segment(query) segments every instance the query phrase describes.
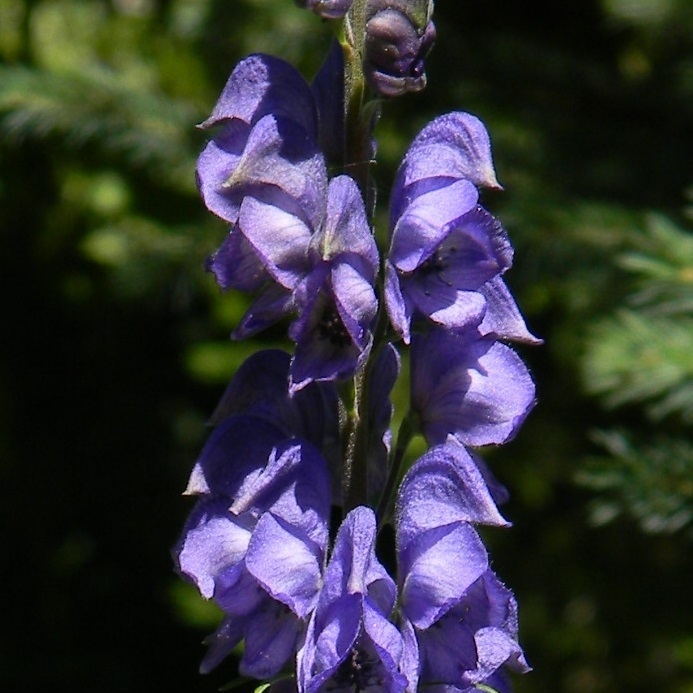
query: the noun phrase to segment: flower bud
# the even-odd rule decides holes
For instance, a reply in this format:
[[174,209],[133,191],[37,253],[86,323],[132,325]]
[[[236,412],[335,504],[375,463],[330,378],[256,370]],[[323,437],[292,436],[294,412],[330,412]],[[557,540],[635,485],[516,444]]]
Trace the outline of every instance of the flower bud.
[[391,97],[399,96],[407,92],[418,92],[426,86],[426,76],[424,70],[424,59],[432,47],[436,36],[434,24],[431,20],[433,9],[433,0],[372,0],[368,5],[366,27],[364,71],[367,80],[372,89],[384,96]]

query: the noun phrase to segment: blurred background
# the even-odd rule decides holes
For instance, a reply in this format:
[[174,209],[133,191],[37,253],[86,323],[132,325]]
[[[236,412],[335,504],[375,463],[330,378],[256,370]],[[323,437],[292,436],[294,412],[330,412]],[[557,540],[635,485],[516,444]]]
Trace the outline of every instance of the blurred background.
[[[204,424],[237,364],[259,345],[280,343],[280,329],[255,343],[229,344],[228,335],[245,309],[245,298],[220,294],[202,264],[226,233],[223,223],[204,211],[194,185],[195,159],[205,141],[194,125],[206,117],[236,60],[253,51],[282,55],[311,79],[329,44],[330,28],[287,0],[0,0],[0,457],[2,581],[0,612],[0,691],[213,692],[236,675],[232,660],[207,678],[197,675],[203,637],[213,629],[218,614],[173,574],[170,551],[191,504],[179,494],[208,431]],[[486,533],[496,570],[520,600],[521,640],[535,672],[516,681],[517,693],[693,693],[693,435],[693,234],[693,4],[686,0],[438,1],[435,18],[440,38],[427,64],[430,85],[423,93],[383,105],[376,176],[383,210],[394,171],[411,137],[433,116],[454,109],[471,111],[487,122],[503,192],[484,193],[483,203],[503,220],[516,247],[515,266],[507,276],[533,332],[546,339],[544,347],[520,349],[536,377],[539,404],[514,442],[485,456],[512,494],[505,512],[515,526]]]

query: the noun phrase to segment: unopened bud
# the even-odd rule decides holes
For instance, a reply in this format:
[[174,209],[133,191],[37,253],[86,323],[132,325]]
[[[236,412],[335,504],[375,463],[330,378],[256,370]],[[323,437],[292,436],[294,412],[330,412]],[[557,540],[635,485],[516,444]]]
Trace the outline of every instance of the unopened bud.
[[392,97],[399,96],[407,92],[416,92],[422,90],[426,84],[424,60],[432,47],[436,36],[434,24],[431,20],[433,9],[433,0],[371,0],[368,5],[366,27],[364,73],[371,87],[383,96]]

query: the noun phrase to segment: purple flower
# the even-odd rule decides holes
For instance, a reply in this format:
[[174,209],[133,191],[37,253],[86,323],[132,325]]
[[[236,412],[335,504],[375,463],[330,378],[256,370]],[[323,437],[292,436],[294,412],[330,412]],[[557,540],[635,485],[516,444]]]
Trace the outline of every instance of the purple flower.
[[418,641],[421,683],[446,683],[463,690],[488,681],[504,667],[519,673],[530,671],[518,642],[517,607],[514,596],[498,579],[491,570],[487,570],[468,588],[458,602],[427,628],[418,629],[416,633]]
[[453,112],[436,118],[425,126],[412,142],[398,170],[393,189],[394,193],[390,211],[391,222],[396,222],[409,202],[425,192],[445,186],[460,180],[468,181],[477,187],[501,188],[496,178],[492,159],[489,135],[482,121],[469,113]]
[[323,156],[317,147],[318,123],[315,103],[311,90],[301,75],[285,61],[266,55],[256,54],[241,61],[233,71],[211,115],[200,127],[212,131],[212,138],[198,159],[197,175],[199,188],[206,205],[213,213],[232,224],[237,221],[241,203],[246,195],[270,196],[275,203],[281,198],[287,206],[303,209],[321,209],[327,177]]
[[314,693],[334,690],[345,691],[374,689],[395,693],[404,692],[408,681],[400,671],[403,648],[402,638],[389,618],[395,602],[396,592],[394,582],[376,559],[374,551],[376,526],[374,514],[368,507],[357,507],[347,515],[337,535],[332,555],[324,575],[324,582],[317,606],[310,620],[304,643],[297,655],[297,681],[299,693]]
[[397,514],[397,549],[400,584],[401,629],[405,646],[404,660],[409,681],[417,681],[421,684],[446,684],[463,690],[475,684],[487,681],[503,665],[511,665],[522,671],[527,669],[517,641],[517,616],[514,598],[489,569],[487,555],[479,536],[468,521],[505,524],[497,512],[477,468],[461,447],[451,443],[431,450],[415,464],[405,478],[400,489]]
[[465,446],[472,447],[504,443],[513,437],[535,403],[535,388],[526,366],[513,350],[493,338],[472,330],[462,335],[455,335],[435,327],[427,334],[416,334],[412,342],[411,355],[411,407],[418,414],[421,430],[430,446],[445,442],[450,433]]
[[377,301],[373,286],[378,269],[378,252],[366,216],[361,196],[354,181],[347,176],[339,176],[331,181],[327,193],[327,205],[324,221],[313,229],[298,218],[261,203],[248,201],[254,212],[246,217],[241,213],[241,228],[277,283],[293,292],[293,304],[300,317],[289,328],[290,335],[297,345],[291,368],[292,389],[299,389],[314,380],[332,380],[352,375],[365,359],[372,341],[371,326],[377,310]]
[[337,380],[352,376],[363,364],[369,352],[372,342],[371,326],[377,311],[377,301],[372,284],[362,273],[362,263],[354,264],[346,260],[320,266],[311,273],[299,287],[295,295],[302,308],[301,316],[290,326],[289,335],[297,343],[291,369],[291,390],[295,391],[314,381]]
[[298,637],[316,602],[323,571],[328,535],[330,497],[327,465],[321,453],[308,442],[287,439],[281,430],[258,416],[236,415],[223,420],[212,434],[192,472],[186,493],[201,496],[187,521],[174,553],[179,572],[196,585],[205,598],[213,598],[226,616],[219,630],[209,639],[210,649],[200,668],[208,672],[244,638],[246,643],[241,669],[243,673],[260,678],[276,675],[295,651]]
[[463,113],[453,113],[434,120],[422,130],[410,147],[398,171],[391,198],[391,243],[386,268],[385,300],[392,323],[407,344],[410,339],[412,321],[418,318],[430,320],[456,332],[480,325],[490,307],[493,313],[487,321],[488,332],[495,327],[520,334],[519,313],[508,293],[510,307],[504,310],[502,290],[493,291],[483,289],[507,270],[512,263],[512,250],[506,233],[498,221],[478,204],[478,185],[498,186],[493,169],[488,133],[482,123],[473,116]]
[[337,393],[332,383],[314,383],[293,394],[289,393],[289,372],[291,357],[289,353],[278,349],[268,349],[255,352],[243,362],[228,385],[209,421],[213,426],[232,416],[240,414],[251,414],[267,421],[280,428],[287,438],[298,437],[309,441],[324,452],[336,446],[339,436],[339,406]]
[[[295,653],[298,639],[302,628],[301,622],[282,604],[266,597],[266,594],[251,611],[238,614],[226,615],[217,630],[204,641],[208,650],[200,665],[200,673],[209,673],[224,660],[245,637],[243,654],[239,667],[240,674],[262,680],[276,676]],[[242,592],[242,598],[247,600],[249,596],[246,592]]]
[[[378,252],[365,212],[361,195],[354,181],[349,176],[337,176],[325,190],[325,207],[321,214],[293,212],[254,197],[246,197],[241,205],[237,228],[245,240],[234,239],[233,243],[243,251],[242,258],[248,258],[245,264],[257,278],[262,291],[240,324],[241,336],[262,327],[288,313],[299,313],[288,333],[297,345],[291,369],[292,388],[298,389],[315,380],[332,380],[352,375],[366,357],[371,344],[371,325],[377,310],[377,300],[373,286],[378,269]],[[224,261],[213,265],[233,265],[223,245]],[[236,271],[220,269],[218,274],[225,276]]]
[[408,92],[419,92],[426,86],[426,77],[424,69],[424,60],[430,51],[436,38],[435,28],[431,18],[433,7],[433,0],[370,0],[367,6],[364,69],[365,76],[370,86],[378,93],[387,97],[396,97]]

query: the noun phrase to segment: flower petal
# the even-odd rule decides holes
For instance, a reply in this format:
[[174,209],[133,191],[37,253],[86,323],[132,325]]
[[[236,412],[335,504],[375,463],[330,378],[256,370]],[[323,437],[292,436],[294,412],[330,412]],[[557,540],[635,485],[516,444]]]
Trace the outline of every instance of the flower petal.
[[437,527],[420,533],[402,550],[398,550],[400,570],[405,574],[400,600],[407,618],[419,629],[428,628],[462,599],[464,593],[488,568],[488,558],[480,538],[470,524],[462,522]]
[[293,214],[273,205],[264,203],[251,197],[246,197],[241,205],[238,225],[241,231],[255,251],[266,269],[278,283],[287,289],[294,289],[309,271],[308,249],[313,231],[305,222]]
[[317,136],[317,116],[313,96],[306,82],[299,72],[286,61],[267,54],[253,54],[240,61],[231,74],[210,116],[200,127],[207,129],[234,117],[251,125],[267,114],[273,114],[293,120],[313,136]]
[[475,185],[496,188],[500,187],[496,178],[492,160],[489,135],[484,124],[476,117],[468,113],[460,112],[453,112],[439,117],[430,122],[417,136],[412,143],[399,170],[394,189],[403,190],[415,183],[428,178],[442,177],[467,180]]
[[203,449],[192,471],[185,493],[186,495],[209,494],[231,498],[238,492],[242,484],[247,482],[248,475],[264,468],[274,446],[285,437],[281,430],[259,417],[240,415],[225,420],[213,431]]
[[398,544],[403,547],[421,532],[454,522],[468,522],[506,526],[510,525],[499,513],[486,481],[475,461],[462,446],[451,436],[446,443],[432,448],[414,463],[400,485],[398,500],[397,524],[398,528]]
[[225,571],[232,568],[241,562],[246,552],[251,533],[250,529],[244,522],[240,522],[229,513],[227,507],[228,503],[223,499],[203,499],[198,503],[190,514],[174,552],[177,569],[197,586],[201,594],[208,599],[215,595],[215,590],[219,576]]
[[530,333],[513,297],[501,277],[494,277],[478,289],[487,300],[487,310],[479,329],[482,334],[492,334],[499,338],[535,345],[543,344],[542,340]]
[[429,257],[446,236],[454,227],[457,221],[475,207],[478,200],[478,193],[475,186],[467,180],[458,180],[451,184],[414,197],[403,209],[401,215],[395,219],[389,256],[392,263],[402,272],[411,272]]
[[412,345],[412,405],[419,414],[424,434],[430,445],[444,442],[449,434],[454,434],[464,445],[477,446],[502,443],[512,438],[533,406],[535,391],[533,382],[524,364],[514,351],[490,337],[482,337],[477,333],[455,335],[436,329],[425,335],[417,336]]
[[285,604],[300,618],[306,618],[316,605],[322,574],[322,559],[325,547],[321,547],[295,528],[280,520],[270,513],[265,513],[260,519],[253,533],[245,559],[247,569],[273,598]]

